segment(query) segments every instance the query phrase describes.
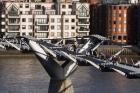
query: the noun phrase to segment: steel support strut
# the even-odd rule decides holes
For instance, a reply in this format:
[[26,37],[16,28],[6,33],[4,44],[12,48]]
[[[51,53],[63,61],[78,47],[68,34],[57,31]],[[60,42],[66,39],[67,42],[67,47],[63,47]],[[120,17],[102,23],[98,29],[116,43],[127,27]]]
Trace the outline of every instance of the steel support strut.
[[28,40],[28,43],[31,48],[34,52],[40,62],[49,75],[51,79],[50,82],[49,89],[48,93],[74,93],[74,91],[72,83],[69,77],[76,69],[77,68],[77,64],[76,60],[73,60],[68,54],[64,53],[66,57],[66,59],[64,63],[62,65],[58,64],[54,57],[50,54],[49,54],[47,50],[45,50],[43,46],[38,43],[34,42],[36,41]]

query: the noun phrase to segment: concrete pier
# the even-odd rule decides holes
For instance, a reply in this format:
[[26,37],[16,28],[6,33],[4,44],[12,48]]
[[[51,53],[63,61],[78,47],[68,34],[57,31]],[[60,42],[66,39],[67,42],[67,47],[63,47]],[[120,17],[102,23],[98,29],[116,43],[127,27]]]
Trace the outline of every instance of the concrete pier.
[[72,83],[70,79],[68,78],[69,79],[61,80],[57,80],[51,79],[50,82],[49,89],[48,93],[74,93],[74,91]]

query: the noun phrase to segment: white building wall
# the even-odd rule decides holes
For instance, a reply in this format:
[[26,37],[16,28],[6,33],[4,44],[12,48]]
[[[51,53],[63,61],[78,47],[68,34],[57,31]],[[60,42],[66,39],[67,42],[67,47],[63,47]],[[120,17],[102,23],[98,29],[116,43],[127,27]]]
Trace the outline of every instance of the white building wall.
[[129,3],[135,4],[139,2],[139,0],[129,0]]
[[[84,35],[88,35],[89,31],[80,31],[78,30],[81,26],[86,25],[88,29],[89,28],[89,24],[79,24],[78,20],[81,18],[86,19],[88,22],[89,20],[89,4],[87,3],[82,3],[82,4],[77,2],[75,3],[70,2],[60,3],[60,15],[56,15],[55,3],[44,3],[40,2],[36,3],[34,2],[30,3],[26,2],[19,2],[21,3],[15,2],[7,2],[6,5],[7,10],[6,11],[7,13],[4,15],[2,15],[6,17],[5,18],[5,20],[9,20],[9,17],[7,17],[8,13],[8,11],[13,4],[18,10],[18,16],[12,16],[15,18],[19,18],[20,20],[19,24],[20,28],[19,31],[11,31],[14,33],[20,32],[20,35],[31,35],[31,34],[37,38],[59,38],[63,37],[65,38],[72,37],[83,34]],[[86,8],[87,12],[87,16],[83,17],[78,16],[79,14],[79,9],[82,5],[83,6]],[[47,19],[48,23],[44,24],[37,24],[35,23],[36,19],[40,19],[39,18],[42,20],[43,19]],[[39,31],[38,28],[40,26],[48,26],[48,29],[45,31]],[[8,28],[9,26],[10,25],[6,25],[5,28]],[[8,30],[7,33],[10,33]],[[5,30],[3,29],[3,31],[7,31]],[[65,12],[65,14],[62,13]],[[71,21],[74,20],[73,22]],[[23,21],[24,20],[26,21]],[[30,21],[31,20],[33,21]],[[69,21],[66,21],[67,20]]]
[[60,14],[71,15],[72,9],[72,3],[61,3],[60,6]]
[[63,28],[64,34],[64,38],[72,37],[76,36],[76,30],[77,26],[76,25],[77,20],[76,19],[76,15],[63,15]]
[[20,35],[29,35],[29,32],[30,34],[33,30],[34,29],[29,29],[29,26],[33,26],[33,22],[29,22],[29,19],[32,19],[34,17],[31,15],[20,15],[20,33],[21,31]]
[[61,15],[49,15],[49,38],[61,38],[61,30],[62,32],[61,25],[61,21],[62,21],[61,19]]

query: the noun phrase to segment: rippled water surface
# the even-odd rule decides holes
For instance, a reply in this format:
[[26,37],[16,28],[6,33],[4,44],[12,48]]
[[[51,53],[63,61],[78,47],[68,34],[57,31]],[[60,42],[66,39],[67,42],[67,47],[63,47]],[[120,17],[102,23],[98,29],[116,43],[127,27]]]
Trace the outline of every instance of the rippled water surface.
[[[12,56],[14,57],[0,57],[0,93],[46,93],[48,92],[49,80],[50,79],[49,77],[36,58],[32,56],[28,57],[16,57]],[[74,86],[75,92],[76,93],[140,93],[140,79],[127,79],[118,74],[114,72],[101,72],[97,70],[93,67],[91,66],[80,66],[78,70],[73,74],[71,78]]]

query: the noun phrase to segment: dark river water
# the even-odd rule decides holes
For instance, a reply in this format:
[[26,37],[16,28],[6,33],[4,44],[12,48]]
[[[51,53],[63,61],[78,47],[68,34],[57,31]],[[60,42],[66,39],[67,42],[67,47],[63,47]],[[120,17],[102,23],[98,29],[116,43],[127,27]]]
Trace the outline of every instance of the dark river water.
[[[13,56],[9,57],[7,56],[5,57],[0,57],[0,93],[46,93],[48,92],[49,80],[50,79],[49,77],[41,65],[35,57],[31,56],[27,57],[25,56],[19,57],[21,56]],[[77,70],[71,77],[73,84],[75,92],[76,93],[140,93],[140,79],[128,79],[122,76],[115,72],[101,72],[93,67],[91,66],[80,66]]]

